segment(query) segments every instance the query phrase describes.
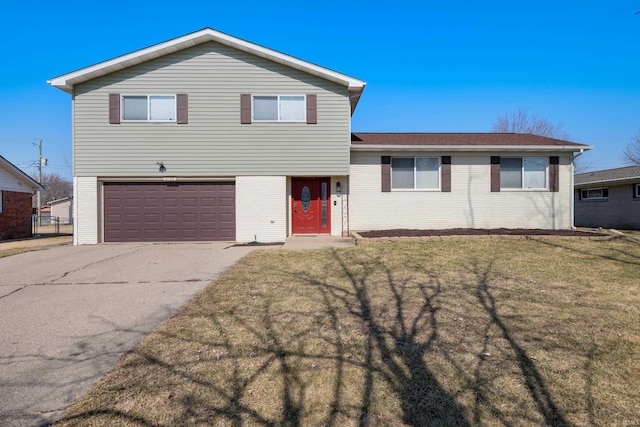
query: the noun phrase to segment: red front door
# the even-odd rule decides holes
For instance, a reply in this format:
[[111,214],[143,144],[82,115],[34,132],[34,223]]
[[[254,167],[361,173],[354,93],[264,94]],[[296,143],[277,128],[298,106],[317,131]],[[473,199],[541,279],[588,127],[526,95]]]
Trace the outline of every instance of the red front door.
[[330,178],[292,178],[292,234],[330,234]]

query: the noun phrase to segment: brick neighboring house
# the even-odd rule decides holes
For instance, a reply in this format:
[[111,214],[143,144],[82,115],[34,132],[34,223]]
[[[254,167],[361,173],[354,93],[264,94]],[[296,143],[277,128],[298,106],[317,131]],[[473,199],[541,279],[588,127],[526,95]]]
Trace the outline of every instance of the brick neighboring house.
[[29,237],[32,235],[32,196],[35,191],[39,190],[43,190],[43,187],[14,165],[0,155],[0,240],[15,239]]
[[640,229],[640,165],[576,174],[575,179],[575,225],[580,226],[625,229]]

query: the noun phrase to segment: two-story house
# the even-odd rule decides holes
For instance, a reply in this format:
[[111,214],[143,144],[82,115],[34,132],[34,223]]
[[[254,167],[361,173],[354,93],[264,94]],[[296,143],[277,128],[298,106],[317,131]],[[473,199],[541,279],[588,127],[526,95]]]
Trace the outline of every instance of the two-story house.
[[500,134],[403,134],[351,133],[351,118],[365,87],[366,82],[208,28],[51,79],[50,84],[72,94],[75,244],[90,244],[99,242],[209,240],[277,242],[293,234],[347,235],[352,230],[400,228],[515,227],[558,229],[571,227],[573,203],[571,180],[574,154],[591,147],[532,135]]

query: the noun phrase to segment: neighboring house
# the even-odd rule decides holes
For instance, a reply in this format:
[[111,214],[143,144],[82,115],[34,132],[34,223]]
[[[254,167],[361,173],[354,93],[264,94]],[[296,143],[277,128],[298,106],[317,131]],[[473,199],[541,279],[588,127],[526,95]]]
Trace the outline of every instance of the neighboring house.
[[50,213],[53,218],[57,218],[58,223],[63,224],[69,224],[73,222],[73,197],[67,197],[60,199],[54,200],[49,202],[50,209]]
[[72,94],[74,178],[75,244],[124,241],[176,241],[180,240],[281,241],[291,234],[315,234],[346,235],[352,230],[399,228],[500,227],[565,228],[572,226],[572,154],[591,147],[564,141],[527,135],[503,134],[391,134],[351,133],[351,119],[366,82],[210,29],[206,29],[51,79],[50,84]]
[[32,233],[32,194],[38,190],[42,191],[43,187],[14,165],[0,155],[0,240],[14,239],[30,237]]
[[575,195],[576,199],[575,214],[575,222],[576,226],[624,229],[640,229],[640,165],[634,166],[576,174],[575,179]]

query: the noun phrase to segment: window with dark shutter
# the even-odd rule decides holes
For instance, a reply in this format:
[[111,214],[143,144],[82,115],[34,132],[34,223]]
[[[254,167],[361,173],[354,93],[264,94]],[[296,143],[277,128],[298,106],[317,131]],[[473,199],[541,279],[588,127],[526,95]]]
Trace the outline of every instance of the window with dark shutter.
[[109,94],[109,124],[120,124],[120,94]]
[[383,192],[391,192],[391,156],[381,156],[381,183],[382,181],[381,190]]
[[441,192],[451,192],[451,156],[442,156],[441,161]]
[[317,124],[317,94],[307,94],[306,99],[306,108],[307,124]]
[[188,124],[188,94],[177,94],[176,98],[177,106],[177,124]]
[[251,124],[252,120],[251,101],[251,94],[240,94],[241,108],[241,124]]
[[491,156],[491,172],[490,170],[491,178],[491,192],[500,192],[500,156]]
[[549,159],[549,190],[552,192],[559,192],[559,156],[551,156]]

